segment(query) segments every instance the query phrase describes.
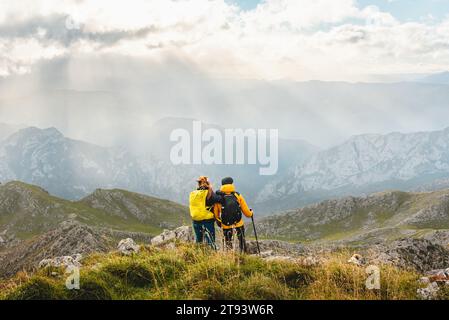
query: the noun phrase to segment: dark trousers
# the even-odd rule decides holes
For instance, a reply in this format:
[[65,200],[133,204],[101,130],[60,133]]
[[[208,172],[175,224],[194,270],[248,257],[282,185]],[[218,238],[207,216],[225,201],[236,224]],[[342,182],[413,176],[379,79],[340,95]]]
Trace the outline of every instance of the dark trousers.
[[215,248],[215,221],[213,220],[207,220],[205,221],[193,221],[193,227],[195,235],[196,243],[203,243],[204,241],[213,248]]
[[233,234],[233,230],[235,230],[237,237],[239,241],[239,248],[241,253],[246,252],[245,230],[244,226],[242,226],[237,228],[231,229],[223,229],[224,237],[227,249],[232,249]]

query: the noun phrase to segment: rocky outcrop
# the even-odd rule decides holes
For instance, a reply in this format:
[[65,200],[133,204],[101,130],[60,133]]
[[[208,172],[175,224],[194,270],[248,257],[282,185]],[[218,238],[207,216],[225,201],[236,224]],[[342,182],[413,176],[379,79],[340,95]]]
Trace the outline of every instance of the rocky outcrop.
[[81,262],[79,261],[83,258],[81,254],[76,254],[72,256],[64,256],[47,259],[42,260],[39,264],[39,268],[54,267],[62,267],[66,268],[77,267],[81,267]]
[[413,269],[422,273],[430,270],[443,269],[449,266],[449,250],[442,246],[425,239],[402,239],[394,242],[388,245],[381,246],[377,246],[369,250],[371,258],[371,263],[378,264],[391,264],[403,268]]
[[418,297],[422,300],[433,300],[437,298],[440,289],[438,284],[435,282],[431,282],[424,288],[419,288],[417,291],[417,293]]
[[449,268],[445,269],[434,270],[427,272],[425,276],[420,279],[420,282],[427,287],[420,288],[417,290],[417,294],[420,299],[425,300],[434,300],[440,298],[440,290],[444,287],[449,288]]
[[72,256],[79,254],[88,254],[94,252],[106,252],[113,248],[110,240],[95,230],[85,225],[73,222],[64,222],[58,228],[32,240],[25,241],[16,246],[5,251],[0,265],[0,278],[11,276],[22,270],[32,270],[38,267],[40,262],[45,259],[54,259],[55,257]]
[[155,237],[151,240],[151,244],[156,246],[165,244],[165,243],[176,240],[184,242],[190,242],[194,241],[194,239],[192,229],[190,226],[183,226],[173,230],[164,230],[164,232],[159,235]]
[[440,244],[441,245],[445,247],[449,247],[449,230],[436,230],[432,232],[430,232],[424,236],[424,239],[426,239],[434,243]]
[[358,254],[354,254],[347,262],[351,264],[353,264],[358,266],[362,266],[366,264],[366,260],[362,255]]
[[0,233],[0,250],[5,249],[16,245],[21,241],[17,239],[14,234],[7,232],[7,230],[4,230],[4,231]]
[[[347,262],[358,266],[362,266],[370,264],[378,265],[383,264],[390,264],[402,268],[411,269],[421,273],[427,272],[430,270],[440,269],[444,271],[449,265],[449,250],[440,245],[424,239],[405,239],[392,242],[389,244],[377,245],[361,249],[361,253],[354,254]],[[317,264],[325,258],[326,254],[335,251],[342,249],[341,247],[328,247],[310,246],[274,240],[260,240],[259,244],[261,251],[261,258],[269,260],[300,260],[306,264]],[[258,254],[256,243],[253,239],[247,242],[247,250],[249,254]]]
[[140,246],[135,243],[133,239],[129,238],[125,239],[124,239],[119,242],[117,249],[121,254],[126,255],[131,255],[135,253],[138,253],[140,249]]

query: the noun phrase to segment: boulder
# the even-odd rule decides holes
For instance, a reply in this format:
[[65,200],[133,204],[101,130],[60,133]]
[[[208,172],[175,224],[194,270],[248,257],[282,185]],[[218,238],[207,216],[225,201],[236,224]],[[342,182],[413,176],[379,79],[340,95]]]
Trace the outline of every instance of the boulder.
[[82,255],[80,254],[76,254],[72,256],[64,256],[46,259],[41,260],[39,264],[39,268],[52,267],[61,267],[68,268],[77,267],[77,268],[81,267],[81,265],[80,261],[82,257]]
[[433,300],[437,298],[438,297],[439,287],[437,283],[436,282],[432,282],[428,284],[427,287],[418,289],[417,292],[419,298],[423,300]]
[[351,264],[357,265],[358,266],[362,266],[366,264],[366,260],[359,254],[354,254],[347,262]]
[[125,239],[122,239],[119,243],[117,247],[118,251],[124,255],[130,255],[136,253],[138,253],[140,249],[140,246],[135,243],[133,239],[129,238]]
[[195,240],[194,239],[191,226],[183,226],[173,230],[165,230],[159,235],[155,237],[151,240],[151,244],[157,246],[165,244],[171,241],[176,240],[183,242],[192,242]]
[[428,278],[430,282],[445,282],[449,283],[449,268],[445,268],[447,269],[439,269],[430,271],[426,273],[426,277]]

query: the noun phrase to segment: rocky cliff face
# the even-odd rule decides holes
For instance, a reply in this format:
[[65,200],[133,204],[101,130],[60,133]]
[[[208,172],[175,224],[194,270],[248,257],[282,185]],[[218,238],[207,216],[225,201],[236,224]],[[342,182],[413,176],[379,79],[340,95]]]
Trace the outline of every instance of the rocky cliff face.
[[357,195],[390,189],[412,190],[417,189],[433,190],[446,187],[449,169],[449,129],[440,131],[412,133],[408,134],[394,133],[383,135],[372,134],[355,136],[342,144],[317,153],[304,163],[293,167],[289,173],[267,184],[260,192],[257,201],[263,203],[275,202],[285,208],[307,204],[314,201],[338,196],[351,195]]

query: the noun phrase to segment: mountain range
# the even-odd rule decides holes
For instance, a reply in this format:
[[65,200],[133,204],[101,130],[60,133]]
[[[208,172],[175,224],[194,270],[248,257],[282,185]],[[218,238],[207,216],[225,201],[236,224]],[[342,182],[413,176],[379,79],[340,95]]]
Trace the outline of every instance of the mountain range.
[[[256,165],[172,165],[169,158],[171,143],[168,138],[172,129],[179,128],[191,129],[192,119],[167,118],[156,123],[148,134],[134,145],[130,143],[122,147],[106,147],[68,138],[55,128],[41,129],[33,127],[19,128],[0,124],[0,132],[3,137],[0,142],[0,181],[5,182],[17,180],[40,186],[56,196],[70,200],[78,200],[99,189],[124,189],[186,204],[188,192],[195,187],[195,178],[200,175],[208,175],[218,188],[221,177],[233,176],[239,189],[258,213],[264,215],[298,207],[337,197],[365,195],[370,193],[392,189],[407,191],[426,191],[443,189],[449,186],[449,129],[431,132],[376,134],[357,135],[343,143],[328,149],[321,149],[301,140],[280,139],[279,145],[279,170],[276,176],[260,176]],[[212,127],[224,130],[218,126],[206,124],[205,128]]]
[[[169,157],[171,147],[169,137],[172,130],[178,128],[191,129],[192,120],[168,118],[160,121],[153,127],[147,136],[139,137],[142,141],[126,144],[126,147],[104,147],[81,141],[68,138],[55,128],[39,129],[35,127],[24,128],[6,137],[0,143],[0,180],[4,182],[18,180],[41,186],[56,196],[71,200],[76,200],[84,197],[98,188],[114,189],[119,188],[151,195],[186,204],[188,194],[195,186],[195,179],[201,175],[208,175],[217,186],[223,176],[234,176],[249,199],[254,199],[260,187],[269,182],[273,177],[259,176],[259,165],[186,165],[176,166],[171,164]],[[279,174],[285,173],[291,166],[304,161],[319,149],[303,141],[282,139],[279,142],[280,159],[279,164]],[[225,129],[216,126],[208,125],[207,127],[214,127],[221,131]]]
[[[190,224],[190,218],[186,207],[172,202],[118,189],[109,190],[99,189],[79,201],[70,201],[55,197],[40,187],[14,181],[0,186],[0,277],[10,276],[30,266],[36,266],[43,258],[111,251],[119,239],[131,238],[141,243],[153,243],[157,234],[164,230],[165,238],[170,239],[176,238],[176,231],[165,231]],[[307,251],[335,250],[342,247],[377,252],[376,257],[387,248],[395,247],[396,253],[390,259],[401,257],[412,261],[426,261],[432,265],[440,261],[444,268],[447,255],[445,248],[449,242],[449,189],[431,192],[411,192],[387,191],[363,197],[347,197],[326,201],[263,218],[257,217],[256,224],[262,246],[268,250],[286,250],[290,252]],[[432,256],[435,248],[440,248],[443,255]],[[248,240],[253,236],[252,227],[248,225]],[[412,264],[420,269],[420,262]],[[187,226],[177,229],[190,230]],[[254,241],[249,241],[254,250]]]
[[425,190],[441,189],[449,186],[446,180],[449,176],[449,129],[439,131],[404,134],[395,132],[385,135],[369,134],[356,136],[341,144],[332,148],[318,152],[302,164],[294,166],[285,177],[279,177],[264,187],[257,199],[258,203],[281,203],[277,208],[292,208],[327,198],[331,198],[349,195],[360,195],[389,189],[408,190],[420,189]]

